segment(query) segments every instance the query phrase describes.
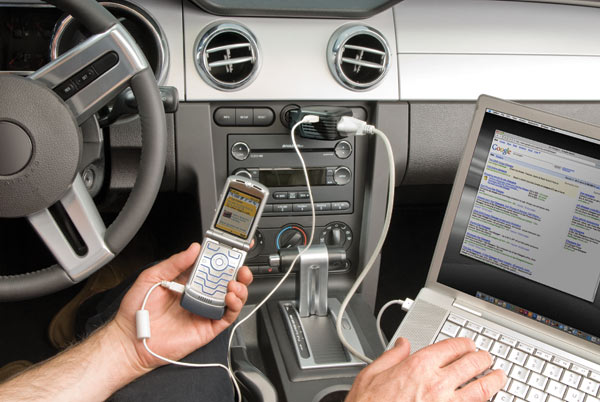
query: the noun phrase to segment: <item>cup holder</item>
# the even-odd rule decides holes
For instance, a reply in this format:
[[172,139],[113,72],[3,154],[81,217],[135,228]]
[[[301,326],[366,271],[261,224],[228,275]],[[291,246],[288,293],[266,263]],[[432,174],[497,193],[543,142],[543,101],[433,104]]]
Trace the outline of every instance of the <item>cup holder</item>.
[[327,388],[318,393],[313,400],[313,402],[344,402],[347,395],[351,386],[349,385],[338,385],[336,386]]

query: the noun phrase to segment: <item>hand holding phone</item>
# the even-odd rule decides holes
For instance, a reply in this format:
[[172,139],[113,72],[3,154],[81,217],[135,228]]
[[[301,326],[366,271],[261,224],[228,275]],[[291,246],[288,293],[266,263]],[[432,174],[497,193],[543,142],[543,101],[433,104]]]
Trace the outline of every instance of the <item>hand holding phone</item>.
[[249,179],[238,176],[229,176],[227,180],[219,201],[217,212],[209,229],[205,235],[201,252],[194,265],[193,271],[186,285],[181,302],[182,307],[198,315],[213,319],[220,319],[225,311],[225,297],[228,283],[235,278],[239,269],[243,264],[269,194],[269,189],[259,183]]

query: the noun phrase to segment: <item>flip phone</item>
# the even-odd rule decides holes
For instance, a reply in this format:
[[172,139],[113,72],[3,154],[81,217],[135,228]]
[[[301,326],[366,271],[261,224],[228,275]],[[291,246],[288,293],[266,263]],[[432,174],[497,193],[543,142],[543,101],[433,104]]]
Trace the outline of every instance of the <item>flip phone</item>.
[[268,188],[257,182],[240,176],[231,176],[227,179],[216,210],[216,214],[204,238],[201,251],[194,265],[193,271],[186,285],[181,301],[182,307],[198,315],[213,319],[220,319],[225,311],[225,298],[228,282],[235,278],[239,269],[243,264],[269,194]]

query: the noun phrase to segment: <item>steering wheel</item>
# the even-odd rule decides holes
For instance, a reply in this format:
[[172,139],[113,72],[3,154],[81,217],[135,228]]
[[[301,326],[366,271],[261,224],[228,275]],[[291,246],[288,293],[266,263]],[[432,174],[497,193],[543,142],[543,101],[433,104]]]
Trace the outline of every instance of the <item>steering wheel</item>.
[[[48,0],[54,5],[75,17],[93,34],[90,38],[27,77],[0,73],[0,218],[26,217],[59,263],[28,274],[0,276],[0,301],[16,301],[42,296],[62,289],[81,281],[110,261],[128,244],[144,222],[158,193],[164,170],[166,155],[166,126],[164,110],[154,76],[142,52],[130,35],[115,18],[94,0]],[[143,146],[137,179],[128,200],[113,223],[107,229],[77,169],[82,149],[82,136],[79,126],[129,85],[133,89],[137,102],[141,121]]]

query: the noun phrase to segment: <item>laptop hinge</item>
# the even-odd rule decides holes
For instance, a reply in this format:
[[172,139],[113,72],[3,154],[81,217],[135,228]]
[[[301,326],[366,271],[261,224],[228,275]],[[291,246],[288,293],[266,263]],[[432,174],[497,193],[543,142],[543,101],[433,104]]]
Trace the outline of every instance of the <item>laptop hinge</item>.
[[467,312],[479,316],[477,317],[482,317],[482,313],[460,304],[456,302],[454,302],[453,305],[455,307],[462,310]]

